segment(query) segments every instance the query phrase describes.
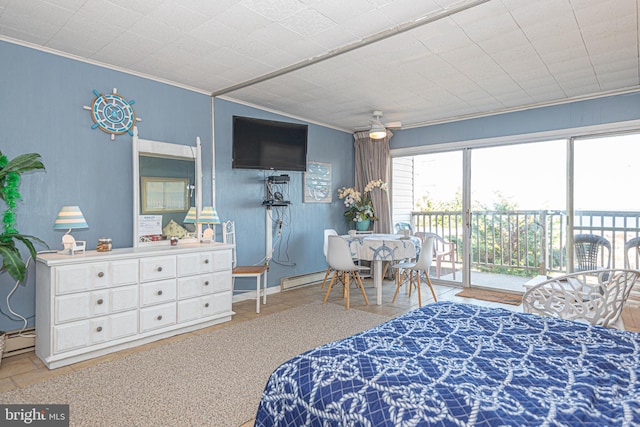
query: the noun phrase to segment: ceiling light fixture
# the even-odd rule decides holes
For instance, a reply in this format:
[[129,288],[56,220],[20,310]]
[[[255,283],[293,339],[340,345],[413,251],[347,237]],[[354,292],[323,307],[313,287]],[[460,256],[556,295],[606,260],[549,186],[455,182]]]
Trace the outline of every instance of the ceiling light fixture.
[[377,111],[373,111],[373,115],[374,119],[372,122],[371,127],[369,133],[369,137],[372,139],[381,139],[387,137],[387,132],[385,127],[380,120],[383,115],[381,111],[375,110]]

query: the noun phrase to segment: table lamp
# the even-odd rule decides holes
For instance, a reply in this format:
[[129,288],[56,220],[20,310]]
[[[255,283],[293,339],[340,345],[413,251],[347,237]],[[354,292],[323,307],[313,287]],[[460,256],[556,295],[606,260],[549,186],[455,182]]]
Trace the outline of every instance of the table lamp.
[[64,249],[57,253],[62,254],[72,255],[77,251],[85,251],[86,241],[76,241],[70,233],[72,229],[88,228],[88,225],[79,207],[80,206],[63,206],[59,212],[54,222],[54,230],[62,230],[67,229],[68,231],[63,235],[62,242]]
[[192,224],[196,222],[197,216],[197,212],[195,207],[190,207],[183,221],[183,223],[187,223]]
[[202,236],[202,242],[211,242],[215,241],[215,225],[221,223],[217,213],[214,207],[210,206],[205,206],[202,210],[199,217],[198,216],[197,222],[201,224],[208,224],[213,226],[205,229]]

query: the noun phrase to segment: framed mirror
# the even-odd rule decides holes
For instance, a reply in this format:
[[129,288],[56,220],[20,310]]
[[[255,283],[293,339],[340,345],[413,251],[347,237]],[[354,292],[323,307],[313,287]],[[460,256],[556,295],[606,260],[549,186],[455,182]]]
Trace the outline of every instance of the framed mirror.
[[202,180],[200,139],[196,137],[196,146],[191,146],[138,138],[138,130],[134,127],[133,146],[133,166],[134,228],[133,247],[170,245],[173,238],[180,242],[196,243],[201,232],[201,225],[197,223],[197,217],[202,208],[201,186]]

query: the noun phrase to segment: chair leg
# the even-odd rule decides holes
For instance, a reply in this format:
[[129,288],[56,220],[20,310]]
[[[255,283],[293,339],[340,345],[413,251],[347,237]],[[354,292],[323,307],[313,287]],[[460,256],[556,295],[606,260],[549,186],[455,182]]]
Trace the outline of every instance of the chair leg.
[[364,298],[366,305],[368,305],[368,301],[363,285],[363,283],[359,274],[359,272],[355,271],[357,272],[354,272],[355,279],[357,280],[358,285],[360,288]]
[[325,275],[322,285],[322,287],[320,288],[324,289],[325,285],[331,271],[331,267],[328,267],[326,271]]
[[396,274],[396,288],[392,301],[392,303],[394,303],[396,299],[397,295],[402,284],[406,274],[406,270],[403,270],[400,274],[399,270]]
[[339,274],[337,273],[339,272],[335,271],[329,284],[328,289],[325,295],[325,297],[323,301],[323,304],[326,304],[329,294],[336,279],[336,276]]
[[420,271],[417,271],[416,269],[415,273],[417,278],[417,291],[418,295],[419,307],[422,307],[421,296],[421,290],[420,283],[421,285],[420,275]]
[[455,262],[454,255],[450,255],[452,270],[453,278],[455,281],[455,272],[456,274]]
[[428,272],[425,272],[426,280],[429,286],[433,297],[435,302],[437,302],[437,298],[435,293],[431,282],[429,277]]
[[345,272],[345,283],[344,288],[346,288],[346,310],[349,310],[350,301],[350,297],[349,282],[350,274],[346,274]]
[[260,313],[260,309],[261,289],[261,279],[262,275],[258,275],[257,277],[256,275],[256,313],[258,314]]

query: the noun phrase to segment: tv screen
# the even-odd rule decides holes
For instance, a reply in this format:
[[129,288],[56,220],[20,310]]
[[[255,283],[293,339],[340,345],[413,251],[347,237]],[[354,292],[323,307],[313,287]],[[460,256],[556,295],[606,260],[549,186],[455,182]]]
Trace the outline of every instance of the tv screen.
[[244,117],[233,116],[233,152],[232,167],[243,169],[259,169],[293,171],[306,171],[307,145],[308,126],[306,125]]

